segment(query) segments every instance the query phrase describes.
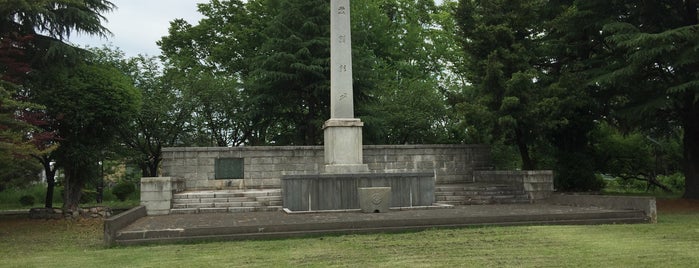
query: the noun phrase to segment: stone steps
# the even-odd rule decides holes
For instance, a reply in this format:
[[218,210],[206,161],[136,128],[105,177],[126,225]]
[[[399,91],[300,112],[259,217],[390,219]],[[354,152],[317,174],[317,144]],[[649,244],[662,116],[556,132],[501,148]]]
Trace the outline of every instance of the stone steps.
[[262,190],[217,190],[191,191],[175,194],[172,203],[171,214],[221,213],[252,212],[265,212],[282,210],[282,202],[281,189],[266,189]]
[[528,196],[524,191],[517,189],[513,186],[507,185],[488,184],[480,183],[461,183],[459,184],[444,184],[435,186],[435,198],[437,203],[453,205],[476,205],[499,204],[524,204],[529,203]]

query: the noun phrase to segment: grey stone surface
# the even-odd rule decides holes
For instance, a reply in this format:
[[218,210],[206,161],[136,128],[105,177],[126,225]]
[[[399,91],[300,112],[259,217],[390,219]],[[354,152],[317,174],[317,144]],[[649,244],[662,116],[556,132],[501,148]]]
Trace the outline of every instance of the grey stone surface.
[[147,216],[146,206],[138,206],[125,212],[113,216],[109,218],[104,220],[104,241],[107,246],[112,246],[115,244],[116,236],[118,231],[125,228],[139,219]]
[[391,202],[391,187],[359,187],[358,190],[358,196],[359,200],[360,208],[364,213],[385,213],[389,211]]
[[331,95],[331,118],[336,119],[342,118],[349,119],[354,118],[352,63],[351,30],[350,17],[350,7],[349,0],[332,0],[331,5],[330,16],[331,20],[330,37]]
[[[318,174],[323,172],[325,168],[324,157],[324,147],[318,146],[296,146],[256,147],[245,147],[221,148],[216,147],[206,148],[164,148],[164,157],[162,166],[163,176],[185,177],[187,189],[260,188],[281,188],[281,177],[285,175]],[[478,145],[373,145],[363,147],[363,163],[367,164],[371,173],[424,172],[435,172],[437,183],[456,183],[473,180],[473,171],[481,168],[484,163],[490,163],[489,146]],[[214,170],[213,165],[202,167],[191,167],[183,166],[185,157],[202,157],[206,155],[216,155],[216,157],[225,157],[230,154],[245,159],[244,179],[238,180],[213,180],[213,173],[201,173],[196,170]],[[275,164],[255,165],[249,164],[256,158],[269,158]],[[184,174],[183,170],[195,170]],[[429,155],[422,155],[427,152],[434,152]]]
[[430,173],[400,173],[368,174],[330,174],[285,176],[282,180],[283,204],[285,208],[294,211],[359,209],[358,188],[363,187],[391,187],[392,197],[390,207],[431,206],[434,202],[434,175]]
[[554,176],[553,171],[547,170],[521,171],[504,171],[478,170],[474,172],[474,182],[479,183],[488,183],[510,185],[524,191],[528,196],[531,202],[539,202],[548,198],[554,191]]
[[[148,243],[168,243],[186,241],[236,240],[283,238],[313,235],[336,234],[349,234],[379,232],[391,232],[411,230],[420,230],[436,228],[493,225],[586,224],[641,223],[648,223],[643,211],[633,210],[618,210],[590,207],[579,207],[542,204],[533,205],[495,205],[455,207],[451,209],[437,209],[393,211],[388,213],[336,213],[288,214],[281,212],[222,213],[212,214],[149,216],[140,219],[117,233],[116,243],[120,245],[128,245]],[[255,207],[246,210],[256,211]]]
[[185,190],[185,180],[181,178],[169,177],[145,177],[141,179],[141,205],[145,206],[148,215],[162,215],[169,214],[170,210],[172,207],[172,201],[177,193]]
[[546,201],[551,204],[566,205],[581,207],[590,207],[590,206],[608,209],[635,210],[639,210],[644,212],[650,223],[657,223],[657,214],[656,199],[652,197],[613,196],[589,195],[579,195],[557,194],[552,196]]

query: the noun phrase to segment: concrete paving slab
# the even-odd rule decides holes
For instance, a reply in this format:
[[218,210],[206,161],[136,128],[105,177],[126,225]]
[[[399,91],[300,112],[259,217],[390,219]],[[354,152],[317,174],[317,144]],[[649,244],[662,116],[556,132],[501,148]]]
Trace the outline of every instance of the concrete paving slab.
[[274,212],[243,212],[250,208],[237,208],[239,213],[185,214],[158,216],[145,216],[119,231],[116,238],[116,244],[124,245],[150,243],[169,243],[181,241],[263,239],[329,234],[385,232],[430,229],[428,228],[498,225],[581,224],[641,223],[649,222],[643,211],[602,209],[591,207],[578,207],[543,204],[511,204],[503,205],[458,206],[450,209],[437,209],[392,211],[388,213],[366,213],[354,212],[332,213],[289,214],[280,211]]

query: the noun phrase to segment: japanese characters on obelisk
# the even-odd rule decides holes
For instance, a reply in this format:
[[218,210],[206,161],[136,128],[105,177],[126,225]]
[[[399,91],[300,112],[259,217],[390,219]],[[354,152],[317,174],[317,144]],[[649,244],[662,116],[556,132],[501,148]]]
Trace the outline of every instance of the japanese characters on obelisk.
[[331,0],[331,59],[330,63],[331,79],[331,118],[324,123],[324,131],[325,173],[341,174],[346,173],[363,173],[369,171],[367,165],[363,164],[362,143],[362,130],[363,124],[360,119],[354,118],[351,37],[350,12],[350,0]]

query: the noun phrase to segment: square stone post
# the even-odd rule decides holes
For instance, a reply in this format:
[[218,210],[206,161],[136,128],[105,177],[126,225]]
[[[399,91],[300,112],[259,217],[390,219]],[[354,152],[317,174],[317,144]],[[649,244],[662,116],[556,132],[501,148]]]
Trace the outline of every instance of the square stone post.
[[350,5],[349,0],[331,0],[331,68],[331,118],[325,122],[324,127],[325,173],[339,174],[348,173],[364,173],[369,172],[368,166],[363,164],[362,145],[362,130],[363,124],[360,119],[354,118],[351,38],[350,13]]

